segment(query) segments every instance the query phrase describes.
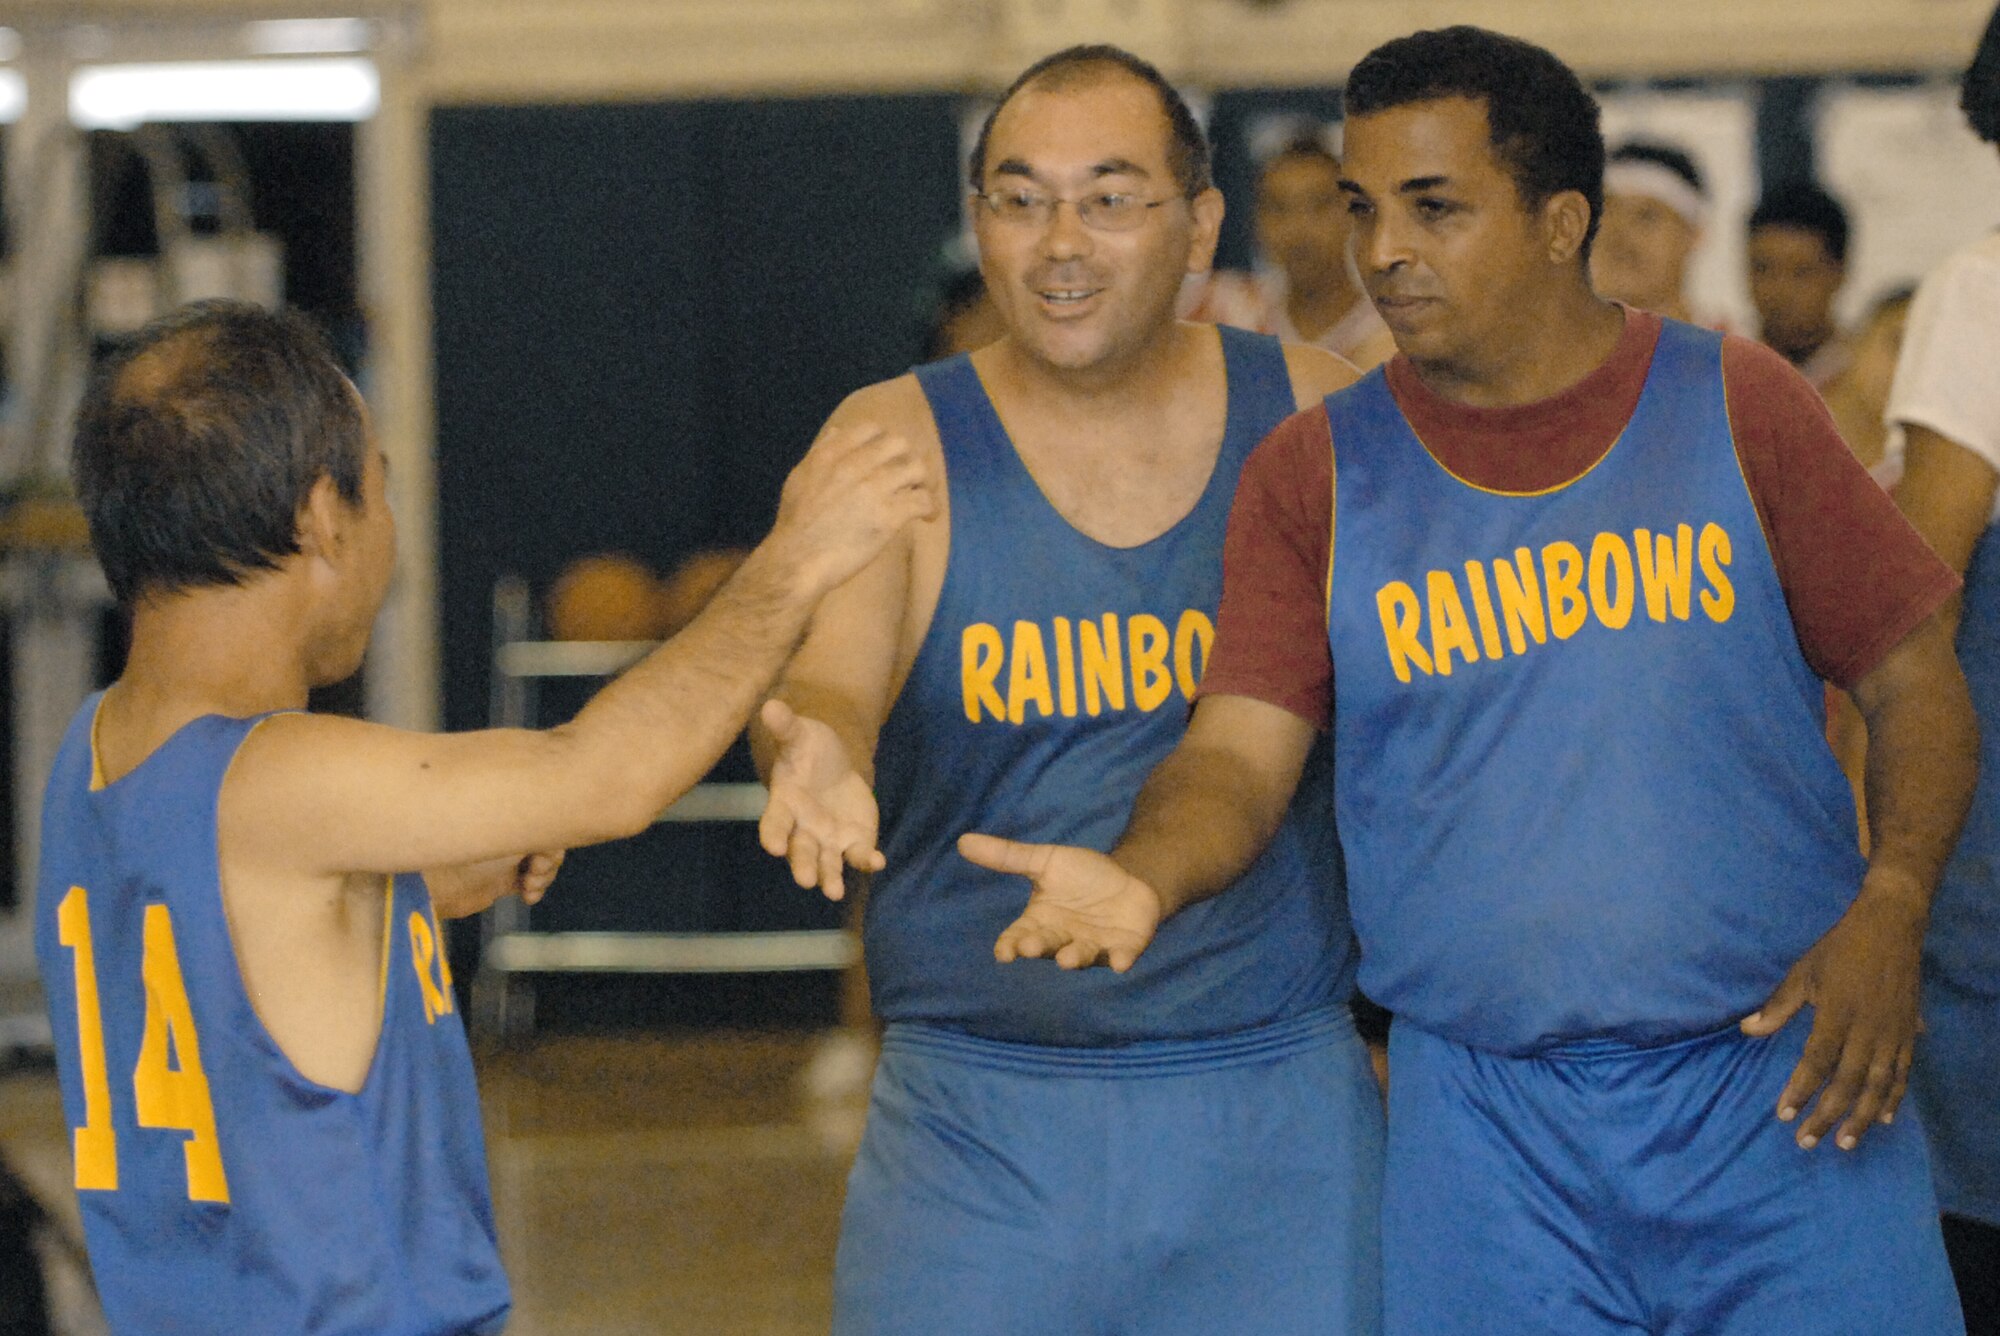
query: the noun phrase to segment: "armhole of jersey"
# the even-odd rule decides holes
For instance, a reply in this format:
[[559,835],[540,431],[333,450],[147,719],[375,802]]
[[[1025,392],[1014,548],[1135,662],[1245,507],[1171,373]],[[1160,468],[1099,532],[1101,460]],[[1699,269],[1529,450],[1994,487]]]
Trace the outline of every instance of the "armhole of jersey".
[[1328,552],[1325,576],[1325,605],[1326,619],[1330,627],[1334,576],[1335,544],[1337,536],[1338,462],[1337,449],[1333,440],[1331,410],[1323,399],[1322,408],[1328,413],[1329,463],[1329,510],[1327,523],[1328,543]]
[[100,754],[98,740],[99,723],[106,693],[100,693],[96,706],[92,710],[88,731],[90,766],[89,792],[99,793],[107,786]]
[[360,1088],[350,1091],[309,1078],[269,1028],[252,999],[228,910],[222,875],[223,852],[220,828],[222,793],[248,739],[267,722],[281,715],[308,714],[309,710],[278,710],[255,720],[239,739],[217,786],[215,805],[216,910],[222,923],[235,994],[259,1037],[282,1066],[286,1079],[314,1092],[346,1099],[359,1099],[372,1087],[380,1062],[386,1025],[389,948],[392,939],[394,874],[386,874],[382,962],[379,968],[378,990],[382,1000],[369,1059]]
[[1727,335],[1716,342],[1717,376],[1722,388],[1723,406],[1723,421],[1733,462],[1759,526],[1769,560],[1782,588],[1783,578],[1778,549],[1764,505],[1749,475],[1735,424],[1727,365]]
[[382,1028],[387,1024],[387,1002],[395,894],[395,874],[384,874],[384,899],[381,956],[378,990],[378,1026],[377,1043],[379,1047]]

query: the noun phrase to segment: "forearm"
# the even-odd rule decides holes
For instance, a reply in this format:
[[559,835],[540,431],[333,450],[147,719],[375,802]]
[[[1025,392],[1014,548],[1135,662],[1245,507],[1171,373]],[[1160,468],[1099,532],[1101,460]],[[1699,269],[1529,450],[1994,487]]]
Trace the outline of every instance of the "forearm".
[[1153,771],[1137,799],[1132,817],[1111,856],[1128,872],[1151,887],[1161,899],[1162,919],[1228,888],[1247,870],[1272,839],[1289,803],[1291,785],[1273,785],[1270,777],[1226,749],[1182,746]]
[[758,548],[689,627],[606,687],[563,729],[581,766],[612,774],[649,820],[701,779],[714,765],[765,696],[805,633],[818,593],[794,563],[768,545]]
[[1866,887],[1870,892],[1911,898],[1916,906],[1925,910],[1966,815],[1977,774],[1977,724],[1962,676],[1953,660],[1925,689],[1882,694],[1862,702],[1868,733],[1865,787],[1870,835],[1870,863]]

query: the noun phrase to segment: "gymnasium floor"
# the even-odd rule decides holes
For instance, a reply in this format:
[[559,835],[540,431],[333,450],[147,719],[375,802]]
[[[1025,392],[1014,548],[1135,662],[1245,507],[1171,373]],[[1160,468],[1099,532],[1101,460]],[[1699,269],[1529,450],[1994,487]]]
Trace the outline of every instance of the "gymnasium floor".
[[[629,1336],[675,1333],[729,1336],[823,1336],[830,1320],[829,1285],[844,1177],[859,1135],[863,1109],[858,1097],[821,1102],[803,1094],[802,1073],[815,1052],[817,1036],[801,1033],[738,1035],[706,1033],[679,1037],[548,1037],[480,1059],[497,1221],[516,1301],[508,1336]],[[53,1073],[33,1070],[0,1076],[0,1148],[45,1199],[69,1179],[67,1142]],[[94,1336],[103,1330],[73,1295],[64,1302],[64,1336]],[[75,1229],[73,1195],[62,1205]]]

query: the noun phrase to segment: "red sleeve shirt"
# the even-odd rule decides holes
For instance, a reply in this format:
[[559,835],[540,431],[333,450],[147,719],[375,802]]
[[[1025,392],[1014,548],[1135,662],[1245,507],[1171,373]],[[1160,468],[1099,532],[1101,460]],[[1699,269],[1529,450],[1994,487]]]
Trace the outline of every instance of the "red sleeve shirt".
[[[1781,356],[1744,338],[1729,336],[1723,344],[1724,393],[1735,443],[1806,660],[1821,677],[1849,689],[1956,590],[1958,582],[1849,452],[1816,392]],[[1239,483],[1225,547],[1225,580],[1217,638],[1200,693],[1250,696],[1282,707],[1323,728],[1331,717],[1332,668],[1326,627],[1336,448],[1323,405],[1287,418],[1250,456]],[[1607,452],[1637,406],[1661,327],[1659,316],[1631,311],[1612,356],[1575,386],[1545,401],[1504,408],[1475,408],[1446,399],[1427,388],[1409,361],[1399,355],[1386,366],[1389,388],[1419,436],[1450,472],[1485,487],[1517,493],[1556,487],[1579,476]]]

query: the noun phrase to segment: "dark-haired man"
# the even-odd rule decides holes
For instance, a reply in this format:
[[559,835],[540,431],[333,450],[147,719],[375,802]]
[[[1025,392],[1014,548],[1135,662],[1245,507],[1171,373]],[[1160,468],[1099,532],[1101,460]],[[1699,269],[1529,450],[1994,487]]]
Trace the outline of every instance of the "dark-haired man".
[[1264,264],[1254,272],[1218,271],[1195,285],[1186,318],[1228,324],[1322,347],[1367,370],[1394,353],[1393,340],[1354,275],[1347,256],[1349,224],[1339,183],[1340,167],[1338,156],[1319,137],[1301,136],[1265,161],[1257,179],[1254,220],[1257,248]]
[[[1945,1236],[1972,1333],[2000,1333],[2000,1045],[2000,390],[1992,371],[2000,352],[2000,233],[1989,232],[1958,250],[1925,280],[1914,300],[1886,414],[1902,428],[1903,460],[1896,500],[1944,560],[1965,574],[1964,598],[1948,612],[1956,623],[1956,647],[1979,719],[1980,777],[1967,822],[1941,882],[1925,948],[1924,1031],[1917,1048],[1911,1091],[1930,1137]],[[2000,148],[2000,8],[1995,9],[1962,83],[1961,105],[1975,135]]]
[[934,472],[903,440],[872,429],[831,429],[788,479],[775,529],[697,621],[556,730],[422,735],[304,711],[309,687],[344,679],[359,663],[393,566],[394,528],[362,402],[309,325],[244,304],[208,302],[149,326],[101,372],[80,414],[73,468],[97,554],[133,629],[128,664],[118,680],[79,710],[60,752],[45,800],[36,933],[93,1272],[112,1328],[126,1332],[498,1332],[510,1302],[495,1243],[476,1092],[438,924],[515,891],[539,896],[561,855],[526,855],[635,833],[712,766],[774,676],[821,598],[936,502]]
[[[1383,1233],[1386,1329],[1405,1336],[1958,1332],[1919,1129],[1895,1112],[1915,1030],[1917,955],[1928,899],[1972,782],[1969,705],[1936,612],[1956,584],[1852,459],[1809,386],[1765,349],[1597,299],[1585,274],[1604,162],[1595,103],[1555,56],[1514,38],[1458,27],[1386,43],[1350,75],[1345,170],[1360,269],[1402,352],[1385,368],[1280,427],[1247,466],[1234,512],[1216,657],[1185,741],[1150,778],[1113,857],[967,835],[967,857],[1034,877],[1037,891],[996,953],[1139,966],[1154,924],[1223,888],[1285,808],[1318,725],[1333,725],[1338,815],[1367,992],[1394,1011]],[[1822,675],[1850,688],[1870,725],[1871,863],[1856,853],[1847,788],[1822,735]]]
[[833,418],[880,421],[936,453],[947,480],[948,523],[911,534],[828,602],[784,682],[781,698],[825,724],[805,724],[777,705],[765,714],[771,797],[762,834],[802,884],[841,893],[843,864],[873,870],[863,932],[873,1000],[887,1024],[866,1130],[849,1186],[836,1271],[836,1332],[917,1335],[1083,1331],[1185,1336],[1374,1332],[1380,1319],[1375,1230],[1382,1111],[1363,1048],[1346,1013],[1352,943],[1331,853],[1290,822],[1230,895],[1168,927],[1141,968],[1078,988],[1049,966],[1000,969],[989,945],[1025,900],[1019,885],[959,860],[952,840],[970,825],[1105,847],[1125,821],[1141,778],[1181,735],[1213,632],[1228,506],[1245,456],[1276,422],[1354,377],[1330,354],[1234,329],[1175,321],[1180,282],[1209,265],[1222,212],[1199,127],[1159,72],[1123,51],[1097,46],[1058,53],[1017,79],[983,130],[969,168],[982,269],[1007,334],[984,349],[857,392]]
[[1850,225],[1843,205],[1816,183],[1800,181],[1777,186],[1764,193],[1748,222],[1747,262],[1750,293],[1760,321],[1760,338],[1794,364],[1816,388],[1823,388],[1848,365],[1849,354],[1833,313],[1833,304],[1845,280]]
[[1700,172],[1687,152],[1668,144],[1634,141],[1620,146],[1607,159],[1604,183],[1604,209],[1600,230],[1590,252],[1593,284],[1600,295],[1683,322],[1710,324],[1694,315],[1686,290],[1688,264],[1708,222],[1709,198]]

